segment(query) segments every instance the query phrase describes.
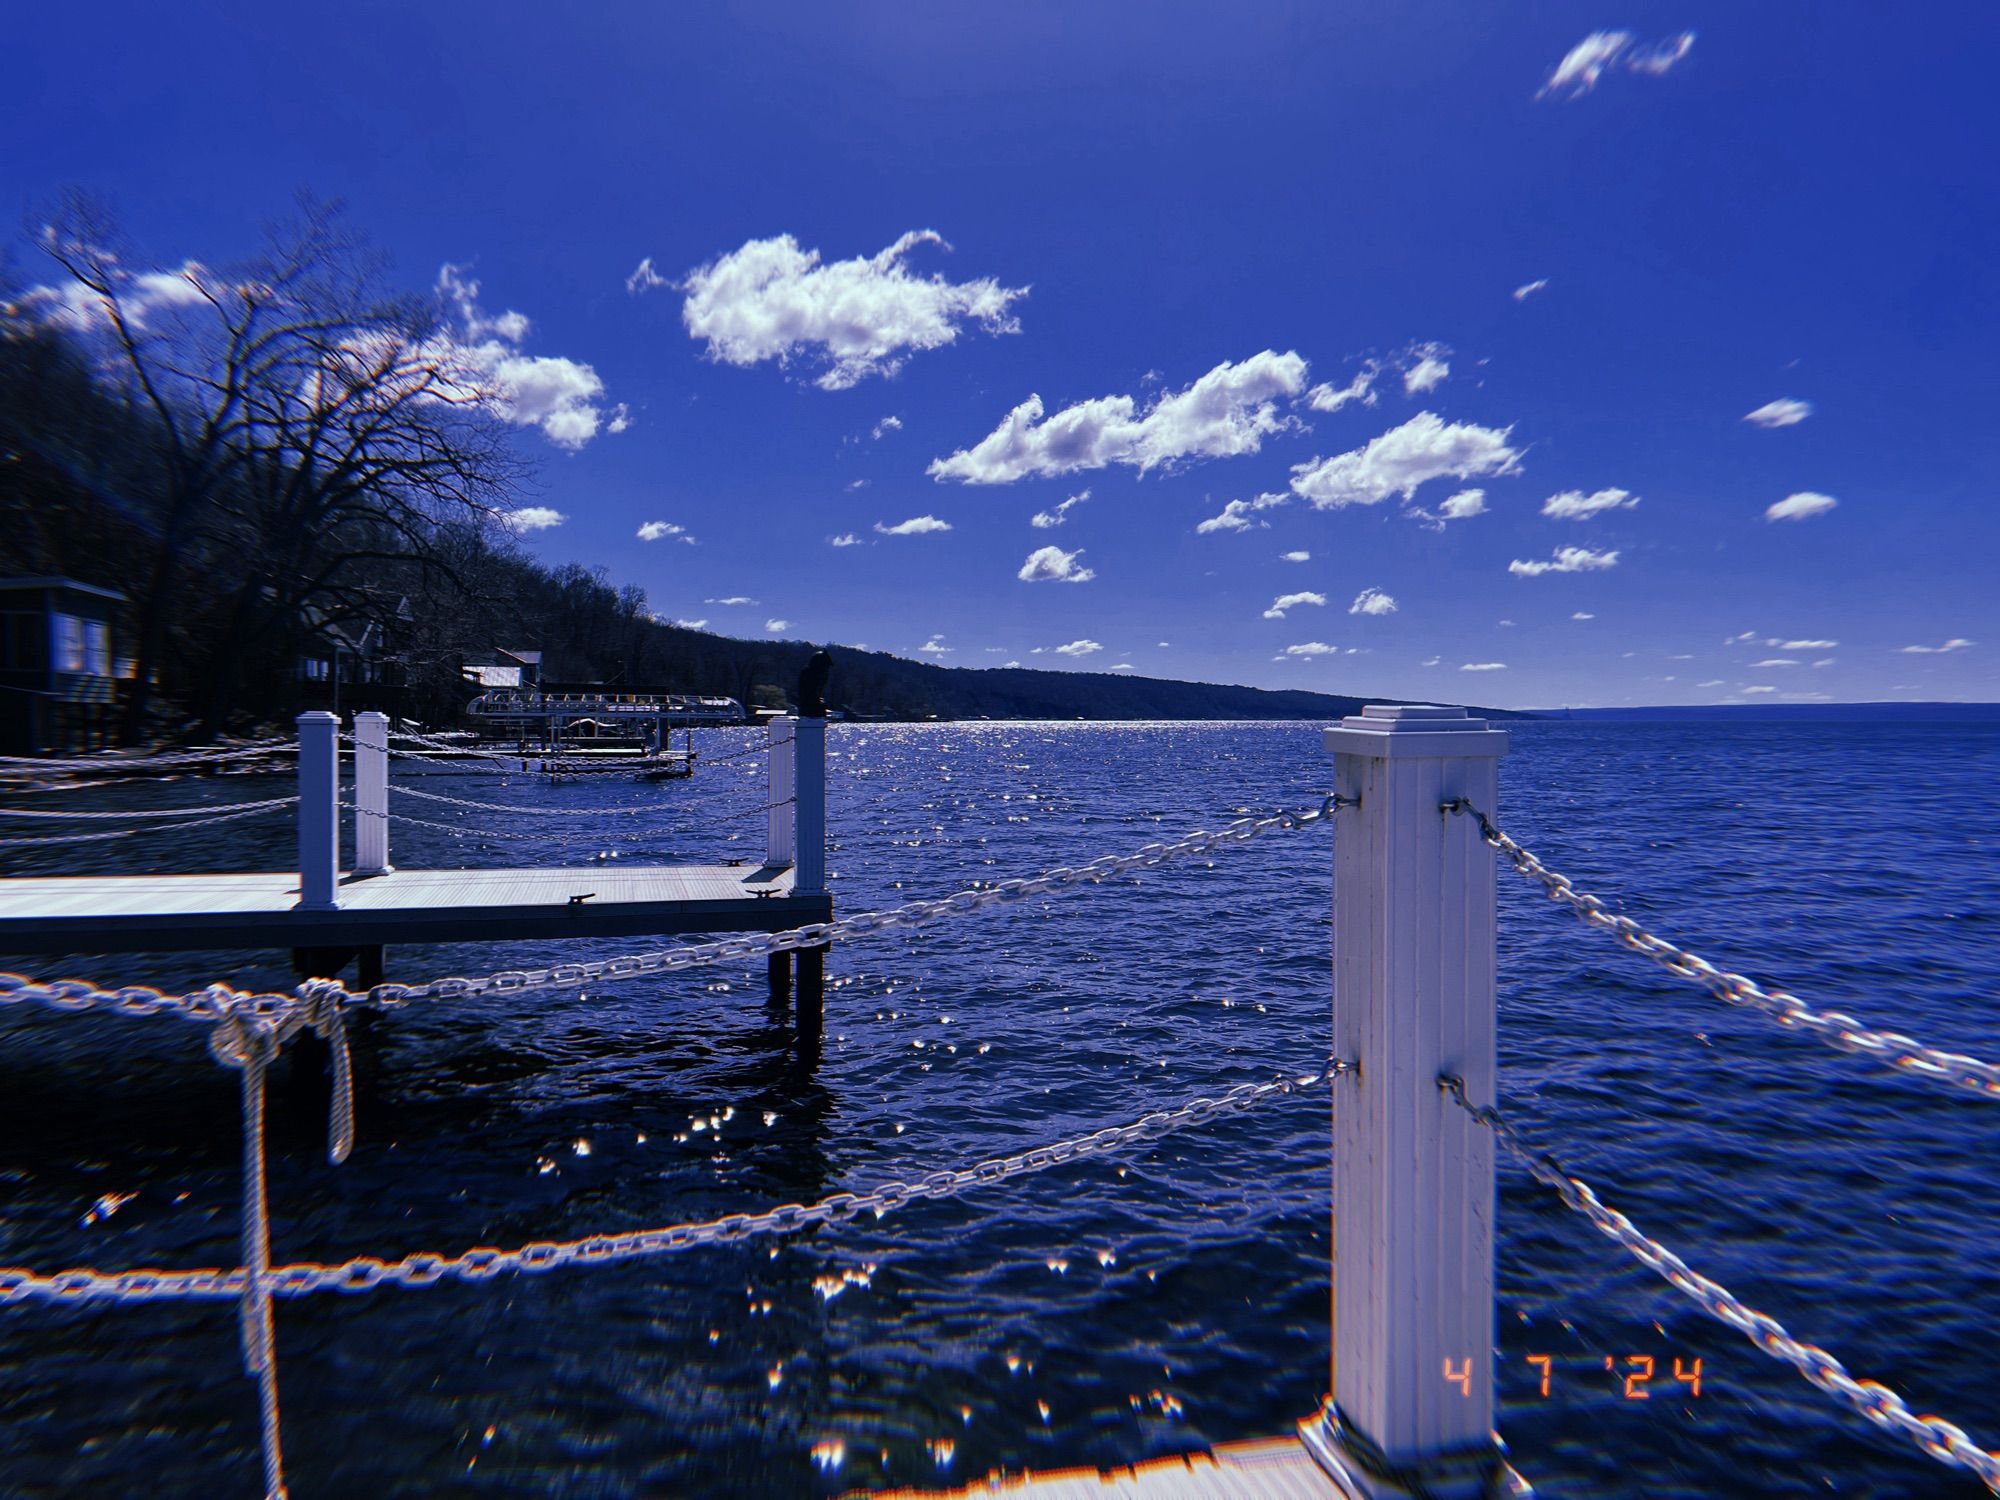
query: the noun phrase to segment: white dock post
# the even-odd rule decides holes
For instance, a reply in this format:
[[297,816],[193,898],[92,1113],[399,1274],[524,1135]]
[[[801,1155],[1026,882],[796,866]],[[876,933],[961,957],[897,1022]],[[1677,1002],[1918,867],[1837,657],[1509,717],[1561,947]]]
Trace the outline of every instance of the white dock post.
[[332,910],[338,907],[336,895],[339,870],[339,717],[326,711],[309,711],[298,715],[298,835],[300,878],[299,910]]
[[826,848],[826,718],[801,715],[795,722],[793,747],[794,813],[794,895],[818,895],[825,892]]
[[1360,801],[1338,814],[1334,859],[1333,1051],[1359,1068],[1335,1087],[1333,1137],[1333,1386],[1323,1414],[1302,1425],[1301,1435],[1344,1495],[1362,1500],[1421,1495],[1445,1499],[1526,1492],[1501,1458],[1493,1425],[1495,1142],[1437,1086],[1441,1074],[1457,1074],[1476,1103],[1495,1097],[1495,868],[1473,822],[1442,811],[1444,801],[1461,796],[1495,817],[1498,762],[1509,737],[1454,706],[1371,706],[1324,733],[1338,795]]
[[790,716],[775,716],[769,722],[767,865],[776,868],[792,867],[795,863],[796,843],[796,787],[794,734],[798,721]]
[[388,795],[389,758],[388,753],[388,715],[370,710],[354,715],[355,856],[354,875],[371,876],[393,872],[389,860]]

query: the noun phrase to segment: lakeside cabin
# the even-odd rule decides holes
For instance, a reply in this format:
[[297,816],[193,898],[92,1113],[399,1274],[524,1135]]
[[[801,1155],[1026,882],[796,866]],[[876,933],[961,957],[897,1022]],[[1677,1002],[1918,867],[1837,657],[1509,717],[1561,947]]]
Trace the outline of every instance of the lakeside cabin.
[[114,654],[114,630],[120,611],[129,601],[125,594],[65,577],[0,578],[0,753],[23,755],[59,754],[94,749],[109,743],[118,701],[118,681],[133,669]]

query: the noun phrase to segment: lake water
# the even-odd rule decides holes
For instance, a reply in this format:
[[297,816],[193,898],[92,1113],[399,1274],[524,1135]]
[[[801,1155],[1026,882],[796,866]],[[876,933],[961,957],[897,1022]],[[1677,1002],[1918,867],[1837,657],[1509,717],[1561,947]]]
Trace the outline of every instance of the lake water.
[[[1328,1365],[1328,1096],[1293,1097],[1130,1151],[840,1228],[587,1271],[278,1304],[287,1463],[295,1496],[477,1494],[795,1496],[901,1483],[968,1484],[994,1469],[1117,1463],[1285,1430],[1317,1405]],[[320,1156],[324,1120],[279,1097],[271,1131],[275,1255],[279,1260],[458,1249],[702,1219],[971,1163],[1324,1060],[1329,1044],[1330,831],[1270,834],[1209,859],[833,950],[822,1066],[802,1074],[757,973],[740,967],[562,993],[425,1005],[378,1020],[360,1046],[359,1147],[340,1169]],[[1501,870],[1501,1098],[1519,1124],[1694,1266],[1911,1401],[2000,1444],[1993,1329],[2000,1323],[2000,1109],[1900,1078],[1713,1001],[1577,923]],[[1547,724],[1514,725],[1499,820],[1557,869],[1715,961],[1942,1047],[2000,1055],[2000,726]],[[1518,1469],[1548,1496],[1979,1496],[1980,1485],[1868,1426],[1695,1308],[1502,1159],[1498,1326],[1501,1426]],[[847,913],[1116,852],[1243,813],[1315,803],[1330,780],[1316,725],[834,725],[829,735],[833,890]],[[22,1011],[0,1015],[0,1262],[41,1267],[234,1264],[239,1184],[236,1081],[207,1059],[197,1027]],[[256,1493],[256,1417],[228,1306],[0,1310],[0,1491],[12,1495]],[[761,854],[762,759],[706,765],[690,784],[552,786],[482,774],[413,779],[423,789],[524,806],[644,806],[645,817],[505,818],[398,798],[396,809],[475,831],[394,828],[394,858],[405,866],[725,858]],[[12,861],[26,869],[283,868],[293,849],[283,817]],[[60,969],[109,982],[290,984],[269,955],[69,960]],[[414,979],[619,951],[620,944],[393,950],[390,976]],[[104,790],[86,806],[145,806],[278,795],[249,778]],[[1636,1357],[1656,1361],[1642,1400],[1624,1395]],[[710,752],[751,744],[749,730],[699,736]]]

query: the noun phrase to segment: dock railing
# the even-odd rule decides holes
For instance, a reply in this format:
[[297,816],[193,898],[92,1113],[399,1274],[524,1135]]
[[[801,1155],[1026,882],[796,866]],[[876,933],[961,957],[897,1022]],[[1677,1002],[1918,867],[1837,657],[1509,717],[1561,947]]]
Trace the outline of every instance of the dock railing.
[[1437,1087],[1440,1076],[1456,1076],[1479,1099],[1495,1094],[1495,863],[1471,829],[1443,809],[1457,797],[1491,809],[1509,736],[1454,706],[1370,706],[1323,733],[1341,811],[1333,858],[1333,1052],[1352,1067],[1336,1090],[1333,1117],[1333,1318],[1331,1398],[1301,1435],[1344,1493],[1355,1498],[1410,1494],[1449,1497],[1508,1492],[1510,1485],[1493,1426],[1495,1141]]
[[[843,1224],[1157,1139],[1286,1095],[1333,1085],[1333,1351],[1330,1393],[1320,1413],[1300,1425],[1300,1438],[1347,1500],[1523,1494],[1493,1430],[1495,1152],[1505,1148],[1570,1208],[1681,1294],[1869,1424],[2000,1492],[2000,1452],[1843,1363],[1688,1265],[1529,1139],[1496,1101],[1494,850],[1560,908],[1720,1002],[1767,1016],[1778,1028],[1949,1093],[2000,1104],[2000,1064],[1880,1029],[1720,966],[1652,932],[1545,864],[1494,823],[1498,765],[1509,737],[1455,707],[1371,707],[1325,732],[1336,788],[1313,806],[1236,820],[1131,851],[795,928],[531,969],[348,989],[335,979],[307,979],[293,994],[244,992],[222,983],[183,993],[0,974],[0,1005],[31,1003],[56,1012],[175,1018],[208,1026],[213,1058],[243,1075],[243,1259],[237,1268],[34,1269],[0,1265],[0,1305],[219,1301],[238,1305],[246,1367],[258,1380],[265,1495],[284,1496],[271,1301],[595,1266]],[[1125,877],[1275,832],[1334,826],[1333,1055],[1313,1071],[1278,1075],[1005,1157],[717,1219],[464,1250],[272,1263],[263,1145],[265,1071],[286,1043],[312,1030],[334,1050],[328,1158],[342,1161],[355,1140],[344,1025],[356,1011],[395,1013],[418,1003],[471,1007],[486,998],[800,955],[801,979],[831,942],[950,920],[1083,886],[1126,885]],[[771,856],[793,866],[799,889],[824,883],[824,724],[805,717],[771,724]],[[301,902],[332,894],[337,868],[338,727],[330,714],[300,717]]]
[[824,893],[826,874],[826,719],[808,716],[784,715],[769,720],[767,865],[794,870],[794,895],[818,895]]

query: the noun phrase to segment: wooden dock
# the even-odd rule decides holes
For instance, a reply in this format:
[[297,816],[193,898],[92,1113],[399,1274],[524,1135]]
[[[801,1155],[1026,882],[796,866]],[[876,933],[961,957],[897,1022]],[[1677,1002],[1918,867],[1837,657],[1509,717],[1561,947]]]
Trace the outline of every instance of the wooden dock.
[[1218,1444],[1210,1452],[1171,1456],[1105,1471],[1086,1467],[991,1477],[954,1491],[899,1489],[880,1496],[878,1500],[969,1500],[974,1496],[1012,1495],[1031,1500],[1227,1500],[1318,1500],[1342,1493],[1296,1437],[1284,1437]]
[[192,950],[220,948],[377,948],[391,945],[667,935],[736,931],[773,931],[831,920],[830,896],[795,894],[793,869],[749,865],[429,870],[342,876],[333,909],[303,909],[297,871],[159,876],[61,876],[0,879],[0,952],[13,954]]
[[[377,712],[354,716],[353,865],[343,870],[339,723],[331,713],[309,712],[298,717],[298,869],[283,872],[0,877],[0,954],[198,951],[212,949],[290,950],[294,967],[305,976],[335,978],[352,962],[363,988],[381,981],[386,950],[395,946],[671,936],[700,933],[779,931],[832,921],[832,898],[826,887],[824,718],[780,716],[769,723],[768,842],[762,864],[407,870],[390,864],[389,720]],[[767,956],[773,999],[790,998],[796,965],[796,1025],[802,1043],[818,1044],[823,1012],[823,945]],[[517,809],[496,805],[490,810],[511,817]]]

